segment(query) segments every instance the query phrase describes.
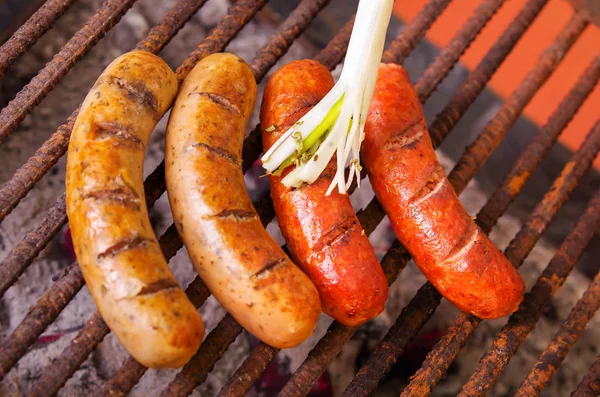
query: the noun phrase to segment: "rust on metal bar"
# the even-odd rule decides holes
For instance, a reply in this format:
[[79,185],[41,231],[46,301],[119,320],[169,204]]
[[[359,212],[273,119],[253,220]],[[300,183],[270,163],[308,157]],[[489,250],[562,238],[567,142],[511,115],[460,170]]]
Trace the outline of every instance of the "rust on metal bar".
[[0,272],[3,276],[0,279],[0,299],[11,285],[15,283],[18,278],[23,272],[33,261],[41,251],[50,241],[53,237],[67,221],[64,194],[58,199],[57,199],[51,210],[47,211],[41,222],[20,241],[11,250],[6,257],[0,264]]
[[257,52],[250,66],[257,81],[260,81],[271,67],[285,54],[293,42],[308,26],[316,16],[320,10],[328,4],[330,0],[303,0],[290,14],[282,24],[278,28],[267,44],[261,47]]
[[198,351],[177,375],[162,394],[163,397],[188,396],[193,390],[193,389],[204,381],[216,362],[222,355],[243,329],[228,312],[217,326],[209,334],[203,342]]
[[433,23],[447,7],[452,0],[430,0],[421,10],[413,20],[406,26],[401,34],[391,42],[389,47],[383,54],[381,63],[395,63],[402,64],[404,61],[424,36],[425,33]]
[[53,396],[64,384],[69,379],[62,374],[67,372],[70,374],[74,373],[86,359],[91,351],[100,343],[109,330],[107,326],[97,311],[86,324],[85,328],[80,331],[61,355],[45,368],[41,376],[32,387],[26,397],[42,397]]
[[[460,397],[485,395],[487,391],[496,381],[498,377],[529,333],[535,326],[543,310],[547,305],[554,294],[562,285],[600,226],[600,190],[598,190],[593,197],[574,228],[566,238],[531,290],[526,296],[518,311],[513,314],[496,339],[493,345],[482,358],[470,379],[463,387],[459,395]],[[596,126],[600,131],[600,122]]]
[[447,178],[452,182],[457,183],[471,178],[475,171],[474,165],[486,161],[493,151],[499,144],[510,129],[524,108],[562,60],[564,56],[590,22],[577,12],[557,37],[553,44],[544,51],[534,67],[527,75],[491,121],[486,126],[484,130],[467,149]]
[[156,54],[160,52],[176,34],[192,17],[197,11],[208,0],[179,0],[163,17],[158,25],[153,27],[140,42],[136,45],[136,49],[149,52]]
[[190,55],[186,58],[182,64],[176,71],[177,78],[180,84],[199,61],[208,55],[222,51],[241,30],[256,14],[262,7],[266,4],[267,0],[239,0],[229,8],[228,12],[218,24],[212,29],[210,33]]
[[339,64],[345,55],[349,42],[353,26],[354,26],[355,16],[352,16],[340,30],[336,34],[323,50],[322,50],[315,56],[314,60],[325,66],[331,70],[337,65]]
[[249,356],[244,360],[242,364],[223,387],[217,397],[226,397],[243,396],[247,394],[266,368],[271,362],[279,350],[263,343],[258,345],[251,351]]
[[571,395],[571,397],[597,397],[600,393],[600,354],[591,366],[589,371],[579,384],[576,389]]
[[[538,204],[522,229],[512,241],[511,245],[524,248],[516,251],[509,246],[504,253],[514,266],[518,268],[537,241],[553,217],[564,203],[573,189],[591,166],[592,162],[600,147],[600,124],[598,124],[592,129],[579,149],[573,156],[542,200]],[[481,321],[478,317],[462,313],[428,355],[422,366],[412,378],[410,383],[401,394],[402,397],[428,395],[455,359]],[[536,215],[542,213],[547,215]]]
[[561,364],[571,349],[578,340],[580,335],[583,331],[600,306],[600,273],[598,273],[581,298],[577,303],[561,326],[559,330],[553,339],[539,357],[534,367],[514,395],[516,397],[531,397],[539,395],[550,379],[556,370]]
[[503,3],[503,0],[487,0],[482,2],[453,38],[449,45],[445,47],[430,66],[429,66],[415,85],[415,89],[421,102],[424,103],[429,97],[438,85],[445,77],[463,53]]
[[0,144],[12,132],[17,128],[20,123],[41,101],[72,68],[103,36],[109,30],[116,24],[125,13],[137,0],[106,0],[93,16],[89,18],[80,30],[68,41],[45,67],[34,77],[0,113]]
[[535,136],[526,149],[519,157],[501,185],[493,194],[481,210],[478,216],[478,223],[482,230],[489,232],[520,191],[528,179],[548,152],[559,136],[597,84],[600,77],[600,56],[596,56],[589,65],[568,94],[553,113],[546,124]]
[[11,334],[0,345],[0,381],[14,365],[26,352],[48,325],[54,321],[72,298],[84,285],[83,277],[79,268],[75,262],[65,268],[61,276],[44,294],[28,312],[25,317]]
[[65,12],[73,4],[74,0],[48,0],[0,47],[0,77],[4,75],[8,68],[32,46],[36,43],[39,38],[44,35]]
[[535,207],[524,226],[509,244],[505,251],[506,258],[518,268],[535,244],[539,235],[543,233],[550,221],[567,199],[572,191],[590,168],[594,159],[598,153],[600,146],[600,119],[588,134],[578,150],[573,155],[540,203]]
[[487,83],[507,56],[512,50],[525,32],[549,0],[529,0],[511,24],[505,30],[498,40],[472,72],[468,75],[466,80],[454,94],[448,103],[430,124],[429,131],[434,146],[438,146],[457,123],[484,88]]

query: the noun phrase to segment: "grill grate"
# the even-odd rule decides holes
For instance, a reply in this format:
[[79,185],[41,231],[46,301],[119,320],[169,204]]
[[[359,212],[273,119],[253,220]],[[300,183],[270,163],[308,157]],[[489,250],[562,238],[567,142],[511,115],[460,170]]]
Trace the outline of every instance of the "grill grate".
[[[540,317],[543,309],[567,277],[600,225],[600,189],[516,312],[512,316],[461,391],[461,395],[485,395]],[[459,194],[490,157],[529,102],[588,25],[588,13],[578,11],[519,86],[458,161],[448,178]],[[600,75],[600,58],[598,54],[516,162],[510,172],[479,213],[476,221],[487,234],[492,229],[598,82]],[[136,0],[107,0],[40,73],[0,113],[0,142],[7,137],[70,70],[126,12]],[[422,286],[343,394],[350,396],[370,395],[409,343],[431,317],[442,298],[428,282]],[[530,0],[432,123],[429,130],[436,148],[445,139],[546,4],[548,0]],[[505,252],[512,264],[519,267],[591,165],[600,148],[600,121],[596,123]],[[0,347],[0,379],[4,377],[85,284],[76,261],[65,268],[57,280],[34,305]],[[600,305],[600,276],[596,276],[516,394],[531,396],[541,391]],[[77,109],[0,189],[0,222],[66,152]],[[54,395],[110,331],[97,311],[31,388],[29,396]],[[436,345],[401,396],[428,396],[482,320],[462,313]],[[48,211],[41,223],[28,233],[0,264],[0,298],[67,222],[64,194]],[[187,363],[163,393],[169,396],[186,395],[204,381],[216,362],[243,329],[228,313],[206,338],[197,354]],[[471,17],[415,84],[420,101],[425,102],[501,5],[504,0],[483,0]],[[329,0],[302,0],[250,63],[258,82],[284,54]],[[334,322],[281,392],[282,396],[305,395],[356,330]],[[180,83],[200,59],[223,50],[268,0],[239,0],[175,72]],[[73,2],[48,0],[0,50],[0,75],[50,28]],[[403,62],[451,0],[432,0],[389,46],[383,57],[384,62]],[[158,53],[207,0],[178,0],[157,26],[153,27],[135,48]],[[255,347],[220,392],[219,396],[240,396],[249,391],[279,350],[261,343]],[[113,396],[127,394],[147,370],[129,356],[115,376],[107,382],[102,393]],[[315,58],[332,70],[343,59],[353,23],[351,19]],[[390,285],[411,258],[396,240],[381,262]],[[146,200],[149,207],[164,193],[164,164],[160,164],[145,181]],[[600,390],[600,356],[572,395],[579,396],[597,395]],[[243,171],[247,171],[262,151],[259,126],[255,127],[243,145]],[[366,234],[370,234],[386,214],[375,199],[358,215]],[[173,225],[159,239],[165,258],[172,258],[183,245]],[[195,306],[200,307],[211,294],[198,276],[185,290]],[[268,194],[254,204],[264,225],[273,220],[274,212]]]

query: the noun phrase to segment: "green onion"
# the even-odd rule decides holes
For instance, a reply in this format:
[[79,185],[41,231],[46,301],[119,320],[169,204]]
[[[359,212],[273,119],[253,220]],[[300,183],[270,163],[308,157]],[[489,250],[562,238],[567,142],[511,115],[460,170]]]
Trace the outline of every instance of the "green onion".
[[[355,176],[360,186],[360,148],[364,135],[364,124],[370,104],[381,59],[387,29],[392,12],[393,0],[360,0],[343,70],[339,80],[329,93],[312,109],[293,126],[287,130],[261,158],[263,166],[267,173],[281,174],[285,168],[295,164],[296,168],[283,178],[282,182],[289,187],[297,187],[304,183],[312,183],[320,176],[335,153],[337,153],[337,171],[326,194],[329,195],[337,186],[339,193],[346,193]],[[344,172],[345,164],[350,165],[350,173],[347,181]]]

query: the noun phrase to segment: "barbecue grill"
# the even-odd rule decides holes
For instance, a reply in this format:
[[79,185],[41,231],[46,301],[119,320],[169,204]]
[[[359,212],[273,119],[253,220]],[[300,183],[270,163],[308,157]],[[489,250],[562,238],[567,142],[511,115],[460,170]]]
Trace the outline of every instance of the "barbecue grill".
[[[600,225],[600,188],[589,200],[587,207],[529,292],[519,310],[511,316],[462,389],[460,396],[485,396],[535,325],[553,296],[567,278]],[[461,193],[496,149],[524,109],[589,24],[598,21],[600,15],[590,1],[573,1],[574,15],[517,88],[461,156],[448,178],[457,193]],[[594,88],[600,76],[600,57],[598,53],[544,126],[537,133],[478,214],[476,220],[484,232],[489,233]],[[119,21],[136,0],[106,0],[102,6],[53,58],[0,113],[0,144],[25,118],[90,49]],[[442,298],[428,282],[421,287],[343,393],[347,396],[366,396],[375,391],[410,342],[431,318]],[[445,139],[546,4],[548,0],[529,0],[478,66],[469,75],[444,108],[429,124],[432,140],[436,148]],[[520,266],[578,183],[591,167],[600,147],[600,118],[504,252],[514,266]],[[84,279],[76,261],[67,266],[0,346],[0,378],[4,377],[84,286]],[[532,396],[542,391],[600,305],[600,275],[595,277],[515,395]],[[12,211],[35,185],[65,154],[77,109],[0,188],[0,222]],[[56,359],[31,386],[28,396],[54,396],[110,331],[97,311]],[[436,386],[482,320],[463,313],[440,339],[400,396],[426,396]],[[48,209],[42,221],[22,238],[0,265],[0,298],[9,289],[67,222],[64,194]],[[422,103],[426,101],[502,4],[504,0],[482,0],[474,13],[418,79],[415,88]],[[199,351],[161,392],[170,396],[187,395],[205,381],[213,367],[243,329],[228,313],[207,336]],[[280,396],[305,396],[357,329],[334,322],[280,392]],[[302,0],[250,63],[256,81],[260,81],[327,4],[328,0]],[[268,0],[239,0],[232,5],[225,16],[175,71],[180,83],[199,60],[226,47]],[[74,0],[47,0],[0,48],[0,76],[40,38],[44,35],[71,5]],[[415,19],[396,37],[384,53],[383,62],[403,63],[451,0],[430,0]],[[160,52],[207,0],[179,0],[154,28],[135,47],[154,53]],[[219,396],[243,396],[252,388],[279,350],[260,343],[248,355],[220,392]],[[127,395],[147,369],[130,357],[97,394],[111,396]],[[314,58],[331,69],[342,62],[353,24],[351,19]],[[397,240],[381,261],[388,283],[392,284],[411,258]],[[573,392],[573,396],[600,395],[600,355]],[[152,206],[165,191],[163,163],[148,176],[144,186],[148,206]],[[249,133],[243,148],[243,171],[247,171],[262,152],[258,125]],[[386,215],[375,198],[358,215],[366,234],[370,234]],[[166,258],[171,259],[183,245],[173,224],[159,239]],[[193,304],[200,308],[211,294],[198,276],[185,290]],[[254,203],[264,226],[274,218],[274,211],[268,194]]]

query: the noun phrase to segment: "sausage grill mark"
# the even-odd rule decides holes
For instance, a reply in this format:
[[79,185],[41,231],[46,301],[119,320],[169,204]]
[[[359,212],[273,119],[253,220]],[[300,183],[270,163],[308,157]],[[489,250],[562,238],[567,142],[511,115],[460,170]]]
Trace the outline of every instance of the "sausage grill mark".
[[158,100],[155,94],[148,89],[143,81],[135,81],[131,82],[114,76],[108,76],[105,78],[101,78],[98,83],[105,81],[109,84],[111,84],[125,91],[125,96],[151,110],[155,117],[158,116]]
[[233,218],[239,221],[249,220],[251,219],[255,219],[258,217],[254,211],[241,209],[225,209],[219,213],[210,217],[223,218]]
[[456,262],[460,258],[464,258],[466,254],[471,248],[477,239],[478,232],[478,228],[475,224],[471,222],[468,228],[448,254],[443,261],[444,264]]
[[412,201],[412,205],[417,205],[430,198],[440,190],[444,184],[445,180],[445,175],[443,170],[440,164],[438,163],[430,175],[429,174],[428,180],[424,186],[413,196]]
[[153,294],[166,289],[176,288],[180,285],[174,280],[170,279],[161,279],[157,281],[149,284],[144,287],[139,291],[138,296],[144,295],[148,295]]
[[318,244],[314,248],[313,254],[320,252],[324,249],[333,245],[337,242],[343,239],[344,235],[345,236],[358,227],[358,225],[356,217],[351,216],[339,223],[331,230],[325,234],[320,237]]
[[421,139],[425,134],[425,127],[421,124],[423,120],[422,117],[416,121],[400,132],[392,135],[389,139],[384,145],[385,149],[392,151],[396,151],[405,148],[409,149],[415,146]]
[[192,145],[192,147],[197,148],[202,148],[207,150],[214,154],[227,160],[237,165],[241,165],[241,162],[238,157],[224,149],[201,142],[196,144]]
[[140,236],[133,237],[122,240],[111,246],[101,253],[97,255],[98,261],[107,257],[113,257],[118,254],[125,251],[140,247],[146,247],[149,241],[148,239]]
[[191,92],[187,96],[197,95],[205,97],[214,103],[235,114],[240,115],[241,113],[240,109],[237,106],[224,96],[216,93],[204,92]]
[[284,258],[279,258],[268,262],[258,271],[254,273],[251,277],[257,278],[258,279],[266,277],[275,267],[282,265],[284,265],[288,261]]
[[103,139],[113,138],[117,138],[122,141],[130,142],[134,144],[139,145],[143,148],[144,146],[143,142],[132,134],[127,131],[128,128],[119,123],[111,122],[98,122],[96,124],[95,137]]
[[139,199],[136,193],[131,188],[127,189],[120,187],[113,189],[106,189],[98,190],[86,193],[83,197],[83,199],[92,198],[96,200],[100,200],[117,202],[127,207],[135,209],[139,209]]

